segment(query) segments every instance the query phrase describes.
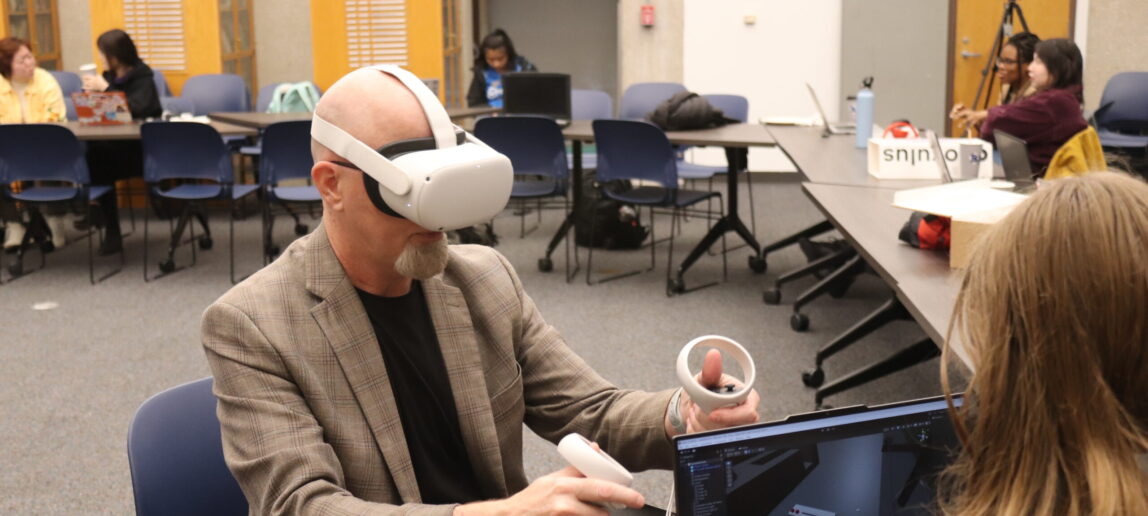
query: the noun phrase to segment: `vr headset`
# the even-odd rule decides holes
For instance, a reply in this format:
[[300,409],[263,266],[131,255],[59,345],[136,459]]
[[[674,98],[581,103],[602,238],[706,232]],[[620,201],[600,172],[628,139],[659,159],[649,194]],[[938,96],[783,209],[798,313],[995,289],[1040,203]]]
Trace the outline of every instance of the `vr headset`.
[[373,205],[388,215],[407,219],[428,230],[445,231],[466,227],[490,220],[506,206],[512,189],[513,171],[510,160],[452,123],[445,109],[431,90],[412,73],[393,64],[368,67],[394,76],[415,94],[431,127],[433,137],[396,141],[376,150],[315,114],[312,120],[311,136],[318,142],[351,163],[338,163],[361,170],[364,176],[364,185]]

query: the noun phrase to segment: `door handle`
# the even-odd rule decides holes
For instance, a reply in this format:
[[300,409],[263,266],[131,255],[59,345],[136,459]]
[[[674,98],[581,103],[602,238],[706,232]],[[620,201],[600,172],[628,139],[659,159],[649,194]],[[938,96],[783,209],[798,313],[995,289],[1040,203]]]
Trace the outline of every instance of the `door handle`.
[[971,52],[967,50],[963,50],[960,55],[961,55],[961,57],[966,59],[971,58],[981,57],[982,55],[981,53],[977,53]]

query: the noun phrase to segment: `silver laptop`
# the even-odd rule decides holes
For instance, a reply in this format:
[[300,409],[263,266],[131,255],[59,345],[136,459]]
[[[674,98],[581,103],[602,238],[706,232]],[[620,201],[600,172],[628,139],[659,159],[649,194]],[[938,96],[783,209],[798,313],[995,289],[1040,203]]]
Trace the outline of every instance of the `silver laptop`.
[[932,154],[935,162],[939,170],[940,177],[943,183],[952,183],[953,179],[944,156],[944,152],[940,145],[938,136],[936,132],[931,130],[926,130],[926,136],[929,141]]
[[806,85],[809,92],[821,118],[823,124],[825,128],[825,133],[838,135],[845,134],[854,134],[856,131],[856,125],[851,123],[847,124],[831,124],[828,119],[825,112],[813,87],[807,81]]
[[1001,130],[994,130],[993,134],[1000,156],[1005,180],[1013,183],[1018,188],[1034,184],[1033,175],[1025,141]]
[[786,420],[676,437],[674,441],[674,487],[677,516],[746,515],[841,516],[935,515],[936,475],[951,462],[960,446],[942,396],[869,408],[862,406],[791,416]]

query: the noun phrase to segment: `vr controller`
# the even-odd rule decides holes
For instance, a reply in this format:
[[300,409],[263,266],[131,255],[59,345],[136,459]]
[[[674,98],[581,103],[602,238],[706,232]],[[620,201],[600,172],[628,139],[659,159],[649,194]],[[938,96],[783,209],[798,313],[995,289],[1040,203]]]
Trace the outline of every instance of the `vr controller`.
[[[558,444],[558,452],[568,463],[588,478],[605,480],[629,487],[633,480],[632,474],[606,453],[593,447],[590,441],[575,432],[564,437]],[[609,503],[608,508],[621,509],[624,505]]]
[[[753,360],[744,347],[729,338],[715,335],[708,335],[695,338],[684,346],[678,357],[676,370],[679,381],[692,402],[706,413],[718,408],[737,405],[743,402],[748,396],[755,380],[755,368]],[[690,371],[688,361],[691,351],[698,345],[705,347],[711,347],[732,355],[746,376],[741,382],[740,389],[733,384],[714,387],[701,385],[695,374]]]

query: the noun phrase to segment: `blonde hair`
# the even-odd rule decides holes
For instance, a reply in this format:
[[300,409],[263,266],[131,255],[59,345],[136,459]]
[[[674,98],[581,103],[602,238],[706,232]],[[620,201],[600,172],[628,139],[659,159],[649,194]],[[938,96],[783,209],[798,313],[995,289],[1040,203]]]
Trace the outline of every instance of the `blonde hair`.
[[1141,470],[1137,457],[1148,449],[1148,184],[1123,174],[1105,172],[1051,181],[986,233],[962,282],[942,359],[942,384],[949,395],[948,368],[953,337],[958,334],[976,369],[961,409],[950,408],[963,445],[960,455],[942,476],[941,505],[944,514],[966,515],[1063,514],[1115,515],[1148,514],[1148,474]]

